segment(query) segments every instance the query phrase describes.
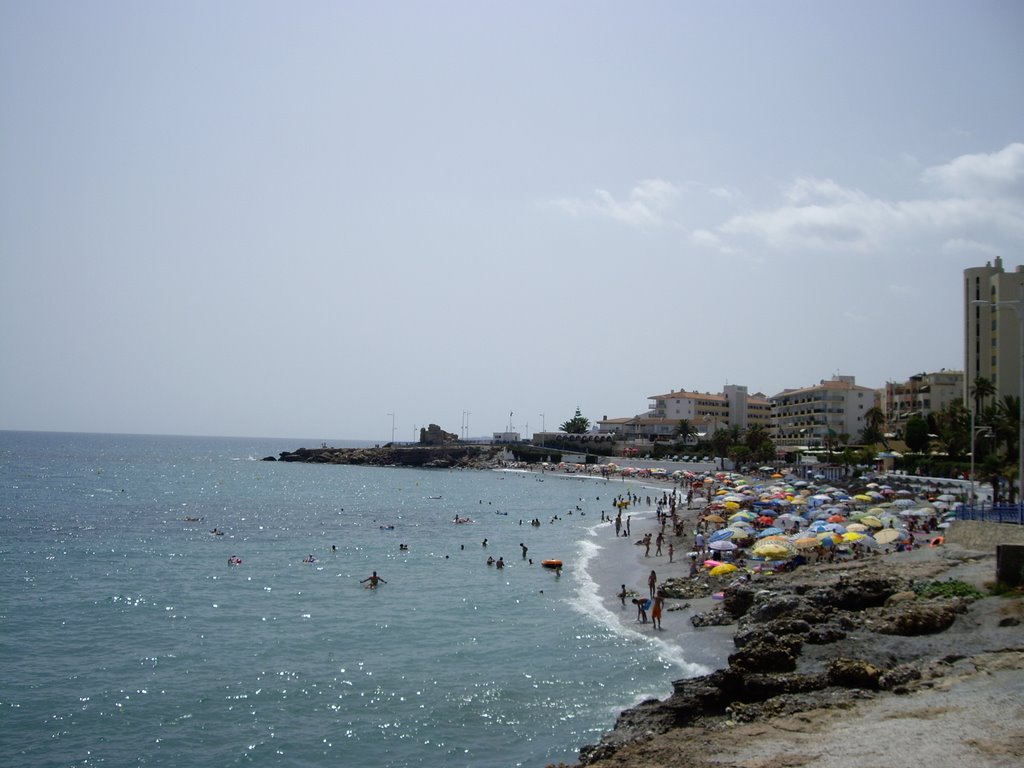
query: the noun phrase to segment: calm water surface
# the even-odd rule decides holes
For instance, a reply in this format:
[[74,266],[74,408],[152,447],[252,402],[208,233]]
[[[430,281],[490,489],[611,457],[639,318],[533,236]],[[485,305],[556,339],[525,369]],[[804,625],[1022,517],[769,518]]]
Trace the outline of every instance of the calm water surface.
[[[574,760],[579,746],[596,741],[622,708],[643,697],[667,695],[670,680],[695,671],[680,654],[664,644],[623,628],[609,616],[586,566],[606,533],[594,531],[618,486],[507,472],[388,469],[273,463],[256,459],[302,446],[299,441],[0,432],[0,751],[6,764],[23,766],[188,765],[535,766]],[[560,578],[538,566],[545,557],[562,558],[568,566]],[[358,584],[374,569],[388,582],[375,591]],[[486,556],[505,557],[505,570],[485,566]],[[535,566],[521,558],[520,542],[526,544]],[[455,514],[473,518],[472,524],[453,525]]]

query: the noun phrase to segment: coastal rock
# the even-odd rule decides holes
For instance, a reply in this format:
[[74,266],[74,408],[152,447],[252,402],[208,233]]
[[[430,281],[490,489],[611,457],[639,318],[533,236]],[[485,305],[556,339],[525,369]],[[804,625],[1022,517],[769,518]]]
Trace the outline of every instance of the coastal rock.
[[966,610],[966,605],[960,601],[947,601],[949,602],[907,603],[900,603],[896,605],[897,610],[884,617],[876,629],[882,634],[912,636],[937,633],[943,631],[951,626],[958,615]]
[[[774,673],[770,674],[749,674],[744,677],[743,702],[761,702],[781,696],[789,696],[802,694],[823,689],[828,686],[828,678],[823,674]],[[731,706],[735,708],[738,703],[734,702]]]
[[695,614],[690,619],[692,626],[699,628],[703,627],[718,626],[724,626],[734,623],[735,619],[729,614],[723,610],[717,609],[714,610]]
[[712,592],[710,584],[706,580],[683,578],[667,579],[659,587],[668,599],[696,599],[710,596]]
[[878,679],[879,688],[882,690],[891,690],[898,693],[906,693],[908,684],[922,678],[921,671],[913,665],[908,663],[898,664],[898,665],[891,669],[884,672]]
[[496,467],[502,464],[500,447],[487,445],[453,445],[448,443],[437,446],[425,445],[395,447],[389,446],[372,448],[340,449],[325,447],[314,449],[300,448],[290,452],[286,450],[279,455],[279,461],[325,464],[446,468],[467,468],[483,469]]
[[833,625],[827,624],[813,627],[804,637],[806,643],[810,645],[824,645],[834,643],[847,638],[847,632]]
[[811,625],[805,621],[797,619],[780,619],[765,625],[758,625],[751,627],[741,628],[734,636],[733,640],[736,647],[741,648],[757,642],[762,642],[786,635],[805,635],[811,631]]
[[851,611],[859,611],[867,608],[882,606],[890,596],[905,589],[905,582],[895,577],[864,576],[840,577],[835,584],[810,588],[804,595],[811,603],[819,607]]
[[772,621],[782,616],[795,620],[799,620],[811,624],[817,624],[823,622],[826,617],[822,611],[806,598],[791,594],[781,594],[779,595],[770,595],[765,598],[758,598],[748,612],[745,618],[750,621],[760,623]]
[[884,671],[864,660],[840,658],[829,663],[826,673],[829,684],[847,688],[857,688],[871,690],[877,690],[881,687],[879,681]]
[[800,637],[793,635],[778,637],[766,633],[755,641],[750,643],[728,657],[729,666],[739,673],[768,672],[790,672],[795,670],[798,656],[803,642]]

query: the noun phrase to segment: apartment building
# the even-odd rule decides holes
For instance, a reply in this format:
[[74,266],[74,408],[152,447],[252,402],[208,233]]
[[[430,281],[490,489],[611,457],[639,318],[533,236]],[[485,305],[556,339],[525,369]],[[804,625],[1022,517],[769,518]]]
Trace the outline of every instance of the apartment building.
[[1006,395],[1020,396],[1021,367],[1024,363],[1021,353],[1021,319],[1018,313],[1024,311],[1024,266],[1017,266],[1016,270],[1008,273],[1004,271],[1002,259],[997,256],[993,262],[964,270],[964,362],[963,395],[966,408],[973,408],[969,394],[977,378],[986,378],[994,384],[999,399]]
[[845,435],[851,440],[856,440],[865,427],[865,414],[875,405],[875,389],[856,385],[854,376],[835,376],[816,385],[795,389],[784,390],[771,398],[773,424],[772,434],[775,444],[780,447],[823,448],[829,440],[838,440]]

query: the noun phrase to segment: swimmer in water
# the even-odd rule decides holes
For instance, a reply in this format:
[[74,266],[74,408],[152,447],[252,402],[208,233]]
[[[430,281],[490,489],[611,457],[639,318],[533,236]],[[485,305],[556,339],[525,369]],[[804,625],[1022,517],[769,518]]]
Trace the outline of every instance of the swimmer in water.
[[360,581],[360,583],[365,583],[369,582],[367,588],[371,589],[375,589],[379,583],[387,583],[385,580],[378,576],[376,571],[373,571],[371,575],[365,579]]

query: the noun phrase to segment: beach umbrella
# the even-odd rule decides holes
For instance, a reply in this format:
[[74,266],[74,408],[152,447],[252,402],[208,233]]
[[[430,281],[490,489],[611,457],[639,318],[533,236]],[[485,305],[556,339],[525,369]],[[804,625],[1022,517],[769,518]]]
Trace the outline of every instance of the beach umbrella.
[[710,542],[708,546],[710,550],[719,551],[735,551],[738,547],[735,543],[726,539],[721,539]]
[[840,535],[830,531],[826,531],[817,535],[817,540],[822,546],[831,547],[843,541]]
[[738,570],[736,565],[728,563],[724,563],[714,567],[708,572],[712,576],[720,576],[728,574]]
[[787,541],[777,540],[769,540],[761,541],[754,545],[752,551],[756,554],[766,559],[787,559],[796,554],[796,547],[791,543]]
[[868,526],[861,523],[854,523],[847,526],[847,532],[863,533],[869,531],[870,529]]
[[802,538],[798,538],[793,542],[797,549],[812,549],[817,547],[820,543],[816,537],[806,537]]
[[956,496],[947,493],[938,496],[935,498],[939,501],[946,502],[952,502],[956,501]]
[[714,523],[722,523],[726,522],[725,519],[718,515],[713,514],[704,517],[704,520]]
[[883,544],[893,543],[901,538],[901,530],[893,528],[884,528],[873,535],[876,541]]
[[863,539],[868,538],[865,534],[857,532],[848,532],[842,534],[842,540],[846,542],[857,542]]
[[871,528],[882,528],[883,524],[880,518],[873,515],[864,515],[858,522]]
[[903,498],[895,500],[892,504],[895,506],[900,507],[912,507],[916,506],[916,502],[911,499]]
[[766,537],[773,536],[783,535],[785,533],[782,529],[775,527],[769,527],[764,529],[757,534],[757,539],[762,539]]
[[856,494],[853,498],[858,501],[869,503],[873,501],[872,497],[866,494]]

